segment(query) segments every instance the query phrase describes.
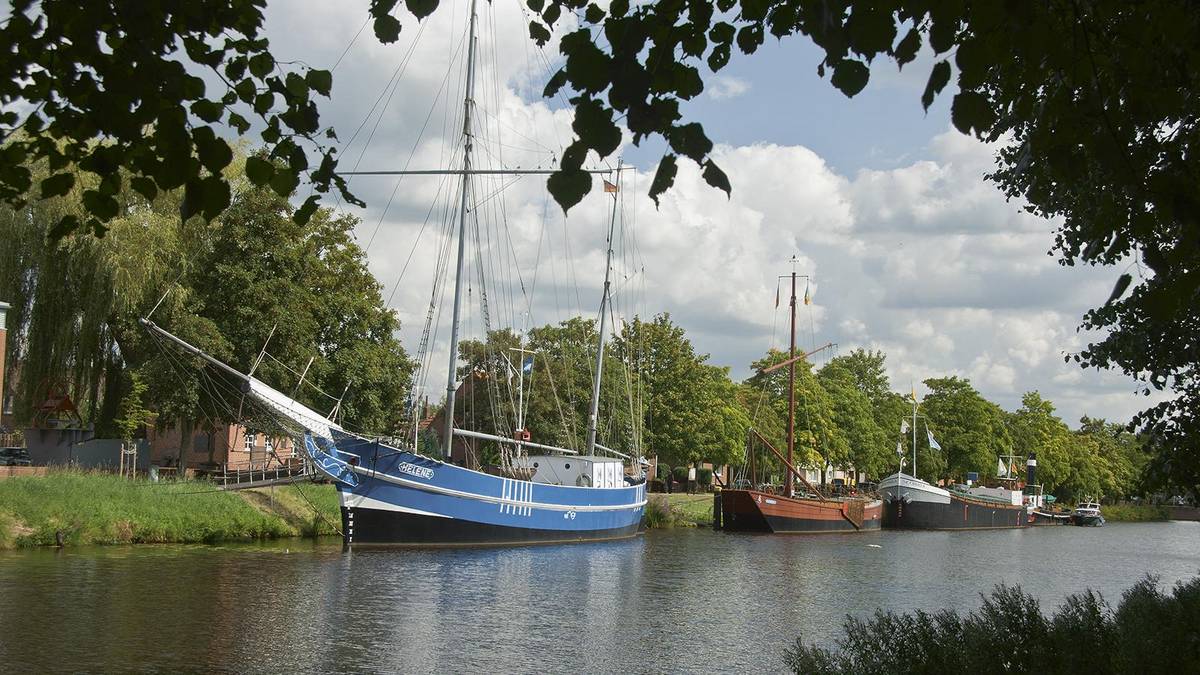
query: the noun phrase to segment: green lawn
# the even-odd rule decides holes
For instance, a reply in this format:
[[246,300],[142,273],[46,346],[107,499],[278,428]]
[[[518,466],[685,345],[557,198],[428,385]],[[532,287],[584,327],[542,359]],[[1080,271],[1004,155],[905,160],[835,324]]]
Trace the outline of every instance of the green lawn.
[[40,477],[17,477],[0,480],[0,548],[54,545],[59,531],[66,545],[149,543],[189,543],[246,540],[333,533],[333,527],[317,516],[297,490],[302,491],[331,523],[338,523],[336,494],[330,485],[276,486],[273,496],[268,488],[239,492],[217,491],[209,481],[167,481],[155,483],[118,477],[108,473],[62,470]]

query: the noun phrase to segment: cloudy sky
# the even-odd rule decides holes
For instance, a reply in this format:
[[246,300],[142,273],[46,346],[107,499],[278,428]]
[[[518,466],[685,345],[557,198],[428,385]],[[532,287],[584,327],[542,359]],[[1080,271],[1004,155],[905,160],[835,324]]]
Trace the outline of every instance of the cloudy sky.
[[[868,89],[850,101],[815,74],[821,53],[801,40],[792,40],[734,60],[685,111],[719,144],[715,156],[733,183],[732,199],[704,185],[696,167],[683,160],[675,186],[656,207],[645,195],[663,144],[624,145],[618,153],[636,170],[623,173],[616,248],[615,313],[620,318],[669,311],[699,349],[740,379],[769,347],[787,346],[786,297],[775,307],[777,277],[793,270],[811,277],[812,305],[800,309],[798,332],[801,348],[834,342],[842,355],[858,347],[884,350],[894,389],[907,391],[910,382],[952,374],[967,377],[987,398],[1013,410],[1025,391],[1038,389],[1073,427],[1083,413],[1123,421],[1147,403],[1129,378],[1065,365],[1063,355],[1085,347],[1089,337],[1075,330],[1084,311],[1105,300],[1120,270],[1063,268],[1048,254],[1055,224],[1029,216],[984,179],[995,150],[951,129],[945,93],[926,115],[918,102],[932,61],[927,55],[899,72],[892,63],[876,63]],[[335,70],[333,96],[321,110],[340,135],[343,170],[425,169],[460,166],[466,3],[445,4],[421,25],[406,16],[399,43],[382,47],[366,25],[365,3],[272,2],[267,28],[277,57]],[[467,337],[478,335],[485,321],[479,300],[479,252],[492,327],[539,325],[597,312],[603,272],[604,239],[613,200],[596,191],[564,218],[535,177],[488,177],[469,193],[480,235],[469,240],[471,289],[463,326]],[[434,283],[448,255],[447,225],[460,197],[456,182],[445,177],[363,177],[354,177],[351,187],[370,207],[346,210],[362,219],[358,234],[386,296],[402,320],[404,345],[413,353],[420,344],[431,294],[439,298],[430,337],[429,393],[437,399],[445,385],[449,291]],[[550,167],[572,136],[564,99],[542,100],[539,92],[558,61],[556,49],[539,50],[524,35],[529,18],[518,0],[481,1],[476,107],[476,167]]]

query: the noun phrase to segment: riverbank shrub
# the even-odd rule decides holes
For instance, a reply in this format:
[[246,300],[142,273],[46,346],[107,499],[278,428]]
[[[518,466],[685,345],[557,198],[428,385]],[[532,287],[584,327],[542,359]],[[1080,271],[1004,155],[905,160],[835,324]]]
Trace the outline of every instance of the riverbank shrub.
[[1141,522],[1164,521],[1171,519],[1167,506],[1159,505],[1114,504],[1102,506],[1102,512],[1105,519],[1114,522]]
[[648,494],[647,501],[644,512],[644,523],[646,528],[664,528],[672,526],[673,520],[670,505],[666,494]]
[[847,617],[835,650],[804,644],[802,636],[785,652],[784,661],[793,672],[814,675],[885,673],[895,674],[974,673],[1036,673],[1104,675],[1194,672],[1200,661],[1200,577],[1176,585],[1170,594],[1161,591],[1157,578],[1149,576],[1125,592],[1115,611],[1100,595],[1090,591],[1068,597],[1052,616],[1043,615],[1037,599],[1015,587],[997,586],[977,611],[963,616],[951,610],[905,614],[878,611],[868,620]]

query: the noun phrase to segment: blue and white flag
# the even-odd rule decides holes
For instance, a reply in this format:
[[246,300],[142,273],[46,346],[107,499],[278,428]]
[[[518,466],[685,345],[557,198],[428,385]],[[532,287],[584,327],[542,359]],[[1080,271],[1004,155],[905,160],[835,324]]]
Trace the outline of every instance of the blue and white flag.
[[901,442],[897,442],[896,450],[897,454],[902,456],[903,455],[903,451]]
[[522,366],[522,372],[526,375],[531,374],[533,368],[534,360],[534,356],[526,356],[523,361]]
[[927,432],[930,448],[936,450],[941,450],[941,446],[937,443],[933,436],[931,431],[927,430]]

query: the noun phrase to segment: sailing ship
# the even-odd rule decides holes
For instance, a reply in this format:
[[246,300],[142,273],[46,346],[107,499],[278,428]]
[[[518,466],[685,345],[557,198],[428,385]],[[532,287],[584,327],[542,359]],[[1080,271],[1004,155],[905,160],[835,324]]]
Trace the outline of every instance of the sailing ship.
[[[916,476],[916,458],[918,418],[916,397],[914,392],[912,423],[912,475],[903,473],[903,458],[900,471],[880,481],[878,488],[884,498],[883,527],[890,529],[916,529],[941,530],[1018,528],[1030,525],[1031,515],[1023,492],[1002,487],[991,488],[980,486],[945,489],[933,485]],[[1027,485],[1033,485],[1036,462],[1031,456],[1028,465]],[[941,449],[926,426],[932,449]],[[902,432],[910,426],[904,421]]]
[[[750,429],[751,441],[759,442],[772,452],[783,465],[786,473],[782,495],[756,485],[756,472],[752,470],[749,488],[728,488],[721,491],[718,503],[720,512],[715,519],[723,529],[730,531],[783,533],[841,533],[877,531],[881,528],[882,501],[877,499],[860,497],[829,497],[809,483],[794,464],[795,430],[795,363],[810,354],[796,355],[796,274],[794,270],[791,274],[791,290],[790,305],[791,331],[789,359],[763,371],[767,372],[787,366],[789,370],[788,388],[789,396],[786,457],[756,430]],[[802,482],[807,491],[804,495],[796,495],[795,480]],[[753,466],[753,452],[749,458]]]
[[[638,534],[646,501],[645,477],[627,477],[622,457],[639,464],[634,457],[613,451],[597,442],[600,385],[606,336],[619,168],[613,183],[606,183],[606,192],[613,192],[613,217],[610,221],[604,285],[599,314],[599,332],[586,447],[575,449],[533,443],[522,428],[509,436],[456,427],[454,414],[443,414],[442,457],[419,454],[415,440],[412,448],[352,431],[253,376],[234,369],[145,319],[141,322],[148,331],[209,362],[239,383],[243,393],[296,436],[315,469],[335,484],[341,500],[341,528],[346,546],[370,544],[451,546],[599,541],[625,538]],[[461,201],[457,216],[457,254],[445,411],[455,411],[460,323],[464,292],[464,263],[472,177],[482,174],[550,174],[549,170],[476,169],[472,165],[472,110],[474,101],[476,0],[472,0],[469,25],[461,168],[428,171],[360,172],[374,174],[458,174],[461,178]],[[455,438],[470,438],[508,446],[504,471],[486,472],[452,462]],[[612,173],[612,168],[589,173]]]

